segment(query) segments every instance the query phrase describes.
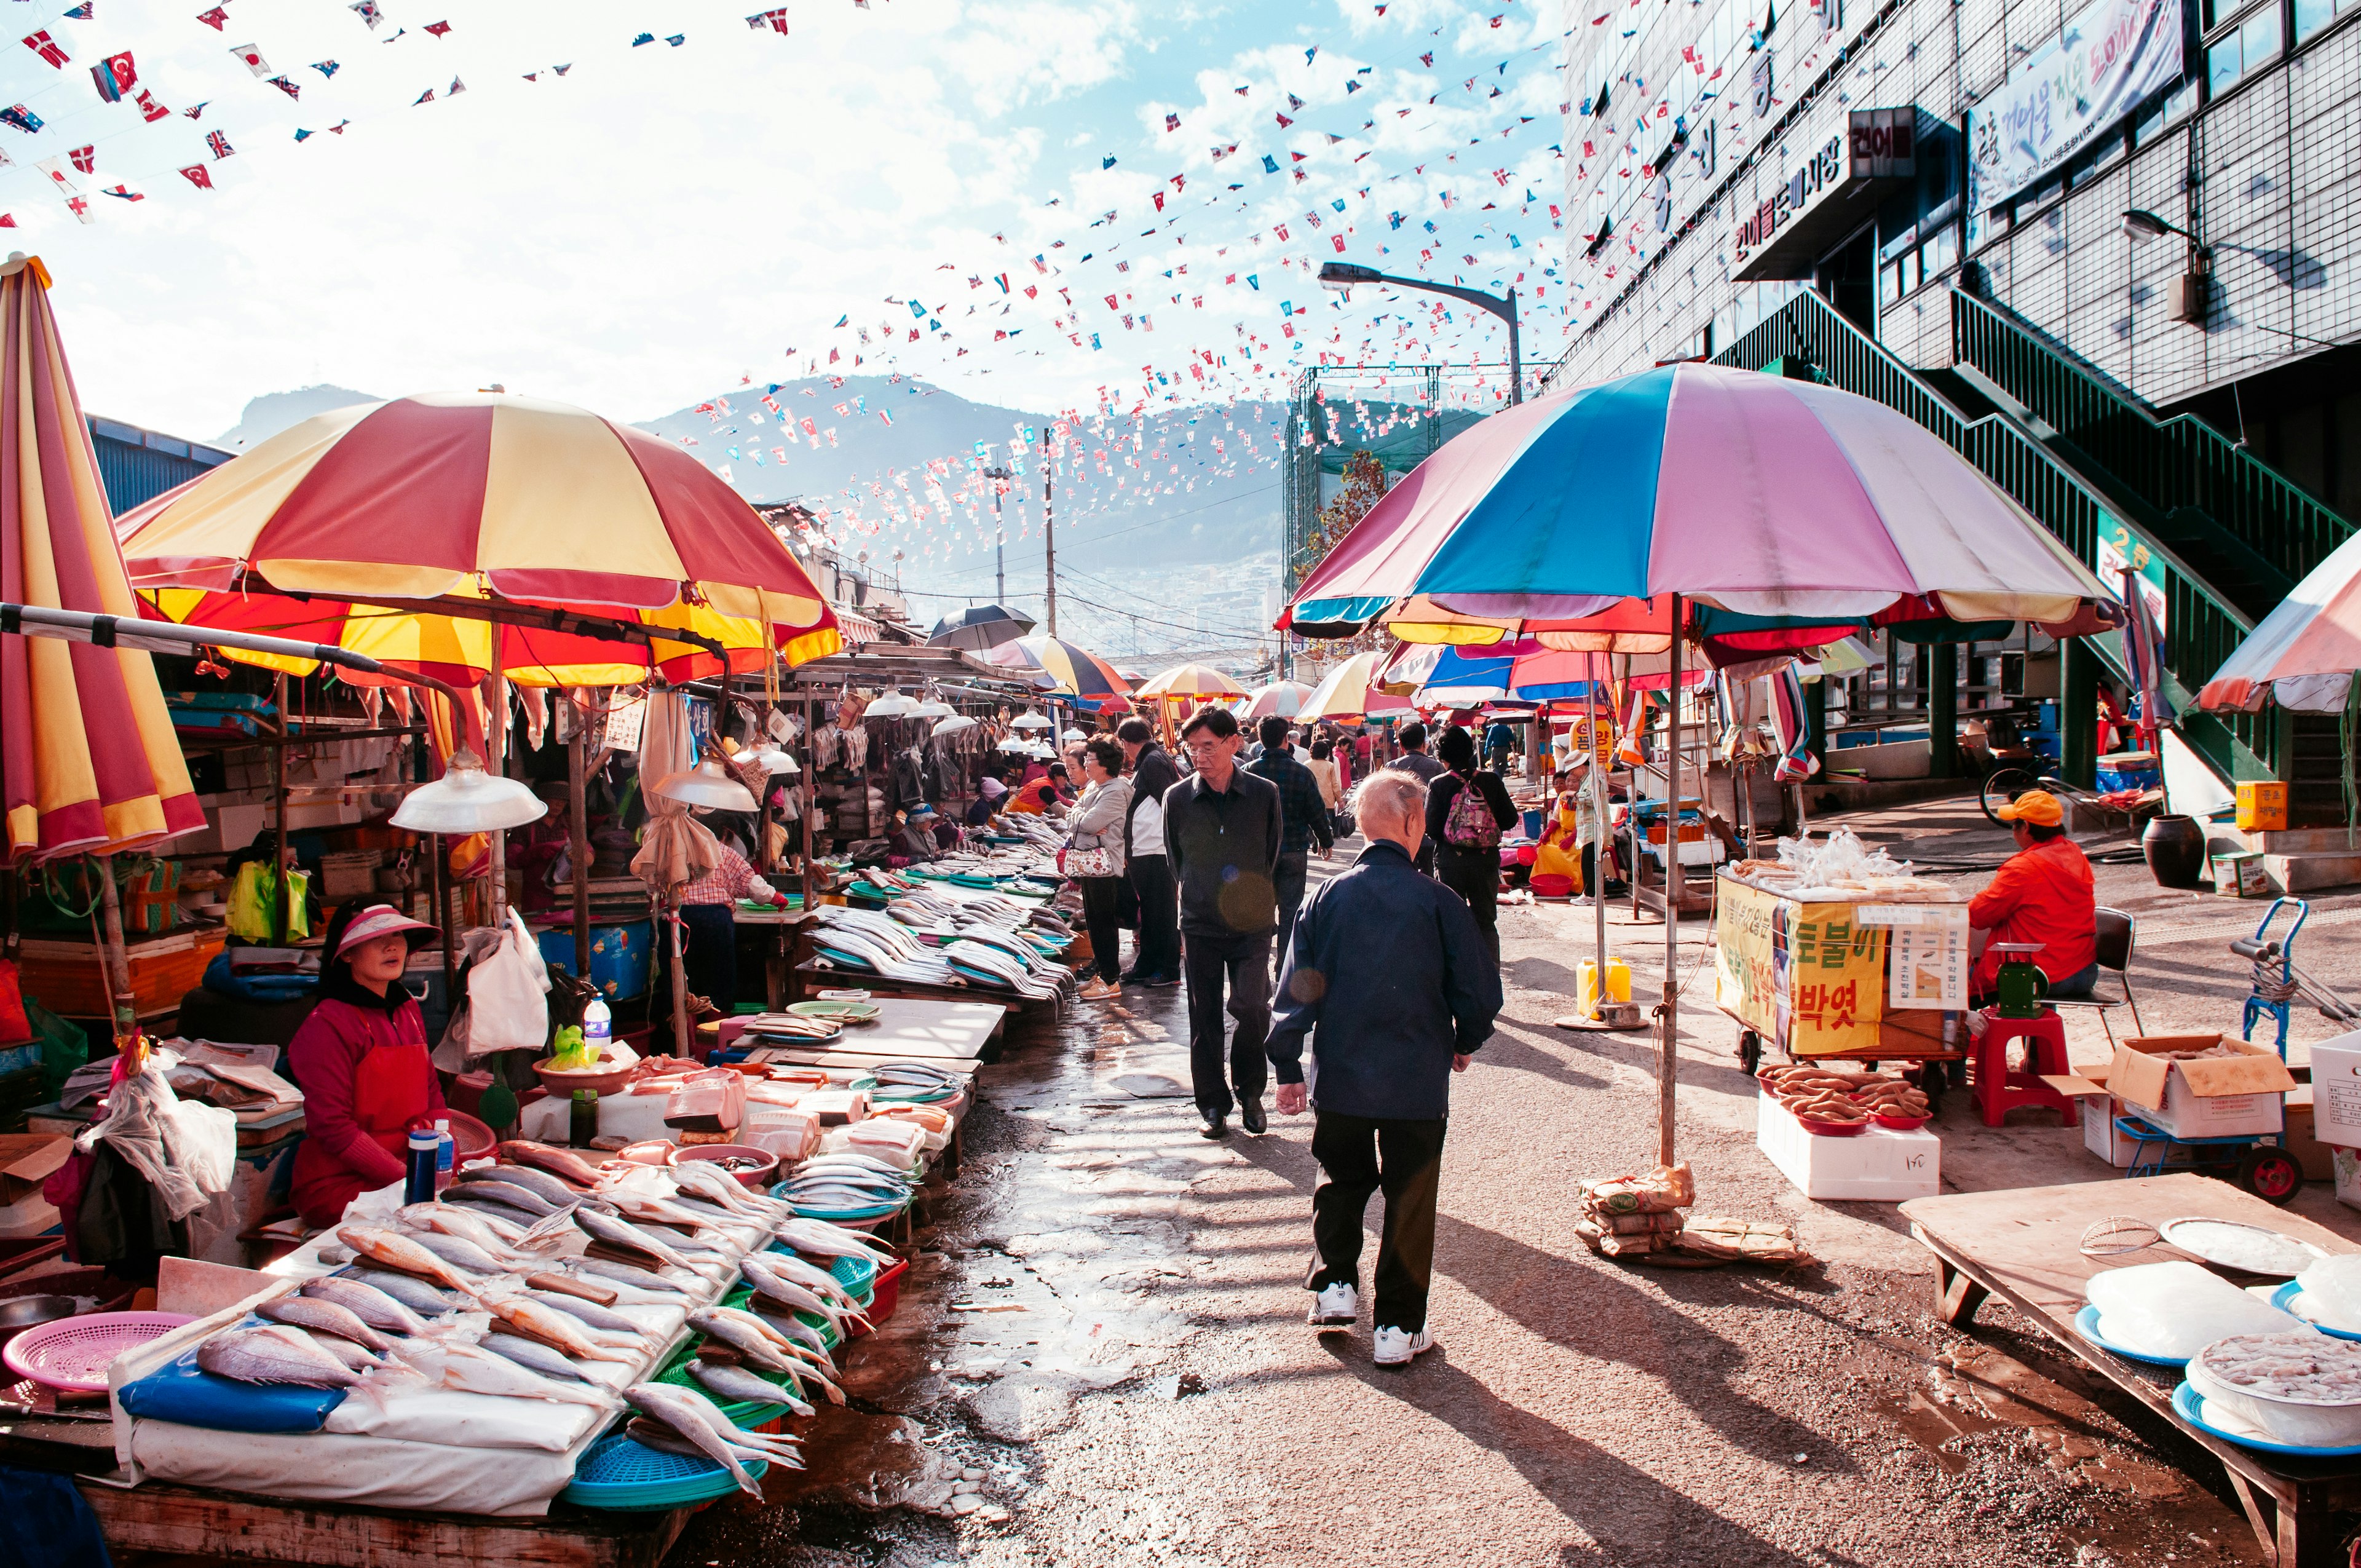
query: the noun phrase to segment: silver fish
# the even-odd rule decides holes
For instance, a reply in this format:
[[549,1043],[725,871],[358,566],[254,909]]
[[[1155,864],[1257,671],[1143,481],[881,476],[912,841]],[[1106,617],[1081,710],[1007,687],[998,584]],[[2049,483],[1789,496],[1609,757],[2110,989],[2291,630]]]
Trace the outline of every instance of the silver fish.
[[759,1485],[741,1463],[738,1453],[683,1397],[689,1391],[673,1386],[645,1383],[625,1389],[625,1397],[635,1409],[675,1432],[704,1455],[727,1468],[741,1490],[761,1501],[763,1495]]
[[458,1310],[458,1302],[447,1292],[412,1275],[389,1269],[350,1268],[338,1277],[376,1289],[412,1311],[426,1318],[441,1316]]
[[559,1351],[540,1342],[511,1333],[487,1333],[479,1343],[480,1348],[509,1359],[541,1376],[598,1386]]
[[361,1375],[347,1367],[309,1336],[283,1326],[232,1329],[205,1341],[197,1350],[197,1365],[206,1372],[241,1382],[325,1387],[348,1387],[361,1381]]
[[593,1385],[565,1382],[530,1371],[517,1362],[472,1344],[449,1343],[405,1353],[405,1358],[423,1372],[449,1387],[505,1398],[531,1398],[609,1409],[615,1404],[612,1394]]
[[445,1191],[444,1201],[497,1204],[538,1217],[544,1217],[561,1206],[518,1184],[505,1180],[485,1179],[456,1184]]
[[686,1256],[672,1245],[623,1220],[584,1204],[575,1211],[575,1223],[595,1240],[643,1254],[673,1266],[693,1268]]
[[335,1334],[321,1332],[306,1332],[304,1336],[351,1370],[364,1373],[383,1365],[384,1362],[359,1344]]
[[572,1316],[592,1328],[627,1332],[643,1336],[646,1332],[642,1325],[624,1315],[609,1310],[599,1305],[568,1294],[533,1289],[525,1292],[533,1299]]
[[257,1314],[269,1320],[316,1332],[333,1334],[379,1353],[390,1349],[390,1342],[348,1309],[324,1299],[292,1294],[260,1303],[255,1310]]
[[478,1277],[498,1276],[506,1270],[507,1266],[479,1246],[463,1237],[430,1230],[419,1230],[401,1233],[417,1245],[446,1263]]
[[549,1172],[514,1163],[502,1163],[462,1173],[455,1186],[501,1183],[519,1188],[533,1194],[554,1208],[568,1208],[584,1195],[581,1191]]
[[310,1280],[300,1288],[302,1295],[338,1305],[374,1329],[408,1335],[422,1332],[428,1327],[423,1317],[387,1291],[346,1276],[332,1275]]
[[778,1227],[777,1236],[797,1251],[825,1257],[847,1256],[874,1257],[881,1253],[889,1258],[894,1255],[891,1246],[866,1234],[845,1229],[827,1222],[797,1217]]
[[489,1254],[498,1255],[511,1252],[513,1236],[523,1234],[522,1227],[494,1217],[488,1207],[482,1210],[435,1201],[408,1205],[395,1212],[396,1220],[412,1232],[432,1230],[469,1241]]
[[586,1255],[566,1260],[566,1266],[570,1271],[661,1296],[681,1296],[690,1293],[687,1288],[655,1272],[625,1263]]
[[756,1255],[761,1265],[807,1287],[817,1294],[857,1310],[860,1305],[833,1274],[818,1267],[791,1252],[767,1250]]
[[846,1317],[857,1318],[866,1327],[869,1320],[856,1309],[847,1310],[840,1307],[802,1283],[773,1266],[759,1255],[750,1255],[741,1265],[744,1276],[761,1297],[779,1303],[792,1310],[813,1313],[840,1327]]
[[689,1313],[687,1325],[735,1350],[753,1365],[775,1371],[798,1372],[800,1368],[799,1359],[790,1355],[763,1332],[710,1310]]
[[792,1387],[774,1384],[741,1366],[692,1358],[685,1365],[684,1373],[716,1399],[766,1406],[784,1405],[807,1417],[817,1412],[797,1398]]

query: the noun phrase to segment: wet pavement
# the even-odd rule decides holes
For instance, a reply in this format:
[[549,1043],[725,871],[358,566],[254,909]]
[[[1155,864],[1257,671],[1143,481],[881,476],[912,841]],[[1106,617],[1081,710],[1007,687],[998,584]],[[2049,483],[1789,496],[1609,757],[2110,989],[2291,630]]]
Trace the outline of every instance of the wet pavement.
[[[1273,1118],[1268,1136],[1197,1137],[1178,988],[1012,1025],[1000,1059],[983,1070],[959,1181],[929,1190],[896,1315],[850,1353],[847,1409],[826,1412],[807,1436],[807,1472],[773,1474],[768,1505],[726,1500],[693,1519],[672,1564],[1174,1563],[1796,1564],[2209,1564],[2263,1561],[2212,1459],[1997,1303],[1963,1336],[1934,1321],[1930,1265],[1890,1205],[1808,1203],[1753,1148],[1752,1083],[1730,1057],[1734,1026],[1712,1010],[1704,930],[1685,937],[1680,1146],[1697,1171],[1700,1211],[1789,1223],[1822,1263],[1796,1269],[1662,1270],[1596,1258],[1574,1233],[1573,1180],[1642,1169],[1653,1155],[1655,1091],[1650,1037],[1557,1030],[1591,927],[1588,909],[1511,905],[1501,912],[1509,1003],[1499,1034],[1454,1088],[1431,1320],[1439,1345],[1405,1372],[1373,1367],[1366,1316],[1350,1335],[1315,1336],[1302,1322],[1311,1189],[1310,1118]],[[2138,870],[2102,867],[2103,901],[2139,900],[2158,946],[2151,1030],[2234,1020],[2245,977],[2209,955],[2254,906],[2161,893]],[[2070,1131],[2036,1124],[1987,1132],[1958,1095],[1944,1109],[1948,1188],[2110,1179]],[[1616,913],[1611,938],[1644,999],[1660,984],[1663,929]],[[1916,817],[1965,862],[1994,848],[1936,802]],[[2301,1206],[2349,1235],[2361,1231],[2317,1184]]]

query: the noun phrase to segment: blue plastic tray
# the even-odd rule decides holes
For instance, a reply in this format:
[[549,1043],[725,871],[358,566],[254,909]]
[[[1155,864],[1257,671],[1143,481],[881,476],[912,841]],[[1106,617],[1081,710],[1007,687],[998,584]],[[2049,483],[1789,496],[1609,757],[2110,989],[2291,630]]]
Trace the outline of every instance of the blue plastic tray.
[[2296,1316],[2323,1334],[2349,1341],[2361,1341],[2361,1332],[2342,1330],[2306,1319],[2295,1310],[2291,1303],[2302,1293],[2299,1281],[2290,1279],[2273,1293],[2270,1303]]
[[[598,1441],[583,1456],[573,1481],[560,1496],[582,1507],[618,1511],[658,1511],[723,1497],[736,1490],[736,1482],[725,1467],[703,1458],[693,1459],[653,1450],[619,1432]],[[743,1460],[744,1468],[759,1481],[768,1472],[766,1459]]]
[[2184,1382],[2176,1388],[2172,1398],[2173,1409],[2181,1418],[2205,1432],[2247,1449],[2299,1458],[2331,1458],[2361,1455],[2361,1445],[2325,1447],[2306,1447],[2284,1444],[2228,1431],[2205,1420],[2203,1400],[2191,1384]]
[[2074,1324],[2078,1332],[2092,1343],[2122,1358],[2147,1365],[2174,1368],[2186,1368],[2189,1358],[2163,1357],[2135,1352],[2107,1341],[2098,1332],[2099,1312],[2095,1306],[2087,1305],[2075,1315]]

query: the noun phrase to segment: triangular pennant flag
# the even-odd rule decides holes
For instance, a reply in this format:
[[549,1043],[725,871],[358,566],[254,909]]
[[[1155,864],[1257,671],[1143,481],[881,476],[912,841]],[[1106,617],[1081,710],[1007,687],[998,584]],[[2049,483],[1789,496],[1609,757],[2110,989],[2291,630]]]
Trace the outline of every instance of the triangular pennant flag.
[[269,79],[270,84],[277,87],[292,99],[300,98],[301,89],[299,85],[284,76],[273,76]]
[[19,226],[12,214],[0,212],[0,227],[16,227]]
[[202,101],[181,111],[184,115],[194,121],[200,119],[204,109],[209,104],[209,101]]
[[132,191],[126,185],[119,185],[106,189],[102,192],[129,202],[144,201],[144,195]]
[[218,31],[224,29],[227,17],[227,13],[225,9],[217,6],[199,14],[194,18]]
[[203,163],[181,168],[179,171],[199,189],[210,190],[214,188],[209,170]]
[[258,78],[267,78],[274,73],[260,53],[257,46],[251,43],[238,46],[232,46],[229,51],[248,68],[251,73]]
[[423,31],[439,38],[448,33],[451,29],[451,24],[446,20],[425,25]]
[[155,99],[148,90],[142,88],[136,93],[135,100],[144,121],[151,123],[170,117],[170,111]]
[[234,150],[224,131],[217,130],[207,134],[206,141],[213,157],[217,160],[233,155]]
[[434,102],[435,95],[434,89],[429,88],[423,93],[421,96],[413,101],[413,106]]
[[321,72],[324,78],[332,78],[340,68],[339,62],[332,59],[313,63],[311,68]]
[[375,31],[383,22],[383,15],[376,0],[353,0],[347,6],[362,19],[370,31]]
[[465,93],[467,89],[462,80],[455,76],[445,94],[446,98]]
[[65,18],[86,21],[93,19],[94,13],[94,0],[83,0],[82,4],[77,5],[62,14]]
[[91,214],[90,205],[85,196],[74,195],[67,200],[66,204],[79,221],[85,225],[93,223],[94,219]]
[[72,149],[68,155],[74,168],[84,173],[94,172],[94,144]]

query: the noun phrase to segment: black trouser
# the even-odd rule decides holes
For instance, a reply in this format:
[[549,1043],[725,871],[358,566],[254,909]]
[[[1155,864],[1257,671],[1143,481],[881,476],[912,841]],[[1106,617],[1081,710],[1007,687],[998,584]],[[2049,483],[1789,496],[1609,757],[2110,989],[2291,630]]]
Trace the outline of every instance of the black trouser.
[[[1271,1015],[1270,932],[1244,935],[1188,932],[1184,957],[1194,1097],[1202,1112],[1225,1115],[1233,1108],[1232,1081],[1241,1098],[1259,1098],[1268,1079],[1268,1062],[1264,1053]],[[1224,981],[1228,990],[1227,1014],[1237,1022],[1234,1036],[1228,1042],[1225,1073]]]
[[[727,1018],[736,1002],[736,928],[731,908],[725,905],[683,905],[678,913],[685,927],[683,965],[686,988],[691,994],[706,996]],[[664,971],[669,973],[668,954]]]
[[1114,876],[1076,878],[1082,895],[1084,918],[1093,950],[1093,961],[1101,979],[1110,984],[1120,981],[1122,970],[1120,958],[1119,891],[1123,879]]
[[1311,1148],[1323,1173],[1313,1197],[1313,1229],[1317,1256],[1305,1285],[1315,1291],[1336,1283],[1357,1285],[1365,1207],[1372,1192],[1382,1189],[1385,1201],[1376,1275],[1372,1327],[1389,1327],[1413,1333],[1425,1326],[1432,1271],[1442,1147],[1447,1124],[1444,1120],[1372,1119],[1318,1110]]
[[1273,978],[1284,967],[1298,914],[1305,894],[1309,851],[1281,851],[1274,872],[1274,884],[1278,918],[1277,945],[1272,953]]
[[1499,870],[1498,850],[1463,850],[1444,845],[1436,851],[1436,878],[1468,903],[1496,966],[1499,958],[1499,940],[1497,927],[1497,901]]
[[1178,978],[1180,963],[1177,916],[1177,885],[1166,855],[1134,856],[1128,862],[1127,875],[1138,899],[1137,942],[1134,969],[1141,977]]

